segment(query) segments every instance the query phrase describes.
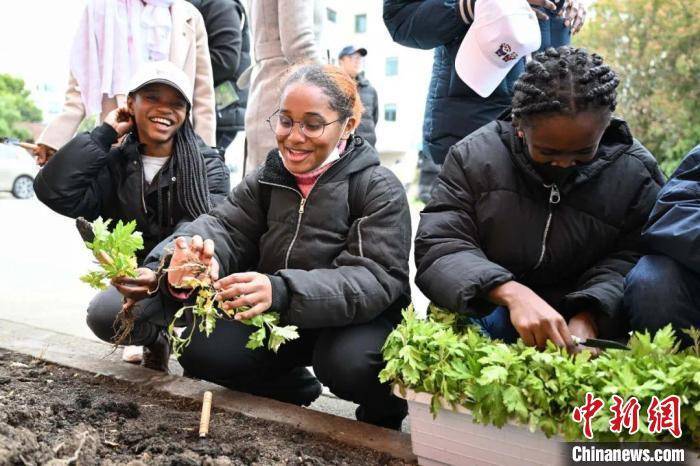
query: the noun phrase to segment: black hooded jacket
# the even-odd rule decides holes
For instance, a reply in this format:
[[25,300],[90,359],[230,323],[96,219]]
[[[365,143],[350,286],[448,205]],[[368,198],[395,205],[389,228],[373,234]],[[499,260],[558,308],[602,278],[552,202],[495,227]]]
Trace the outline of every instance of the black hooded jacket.
[[422,213],[415,244],[418,287],[434,302],[453,311],[480,315],[488,313],[496,306],[485,299],[491,289],[513,279],[529,287],[565,316],[583,310],[600,311],[612,317],[618,312],[623,294],[624,277],[642,255],[641,232],[664,178],[651,154],[637,141],[633,139],[625,122],[614,118],[602,137],[596,158],[561,186],[547,185],[534,169],[510,121],[496,121],[481,128],[452,147],[433,191],[432,199]]
[[[298,189],[295,178],[284,166],[277,150],[269,153],[265,164],[248,175],[231,193],[228,198],[208,215],[201,216],[174,235],[191,236],[196,234],[215,242],[215,256],[221,267],[219,276],[252,270],[269,275],[272,283],[273,310],[280,312],[283,320],[303,328],[315,328],[341,326],[369,321],[382,314],[394,322],[400,321],[400,310],[410,302],[410,293],[408,261],[411,237],[410,214],[405,191],[393,172],[379,165],[377,152],[359,137],[354,137],[340,159],[320,176],[306,200]],[[368,176],[366,187],[359,195],[362,201],[359,218],[352,218],[350,203],[351,177]],[[146,266],[156,269],[162,258],[164,242],[146,259]]]
[[[136,220],[137,230],[142,232],[144,240],[144,249],[138,253],[138,262],[142,262],[148,252],[172,232],[180,222],[191,220],[177,201],[176,187],[177,177],[171,158],[156,176],[150,185],[145,185],[139,145],[134,134],[129,134],[122,144],[112,147],[117,141],[117,133],[109,124],[103,124],[91,132],[78,134],[58,151],[41,170],[34,181],[34,189],[38,198],[51,209],[63,215],[73,218],[81,216],[91,221],[100,216],[106,219],[129,221]],[[204,158],[211,201],[214,206],[227,195],[229,184],[229,173],[217,151],[208,147],[200,140],[199,146]]]
[[363,106],[363,110],[361,120],[355,132],[359,136],[375,148],[376,145],[376,127],[379,118],[378,97],[376,90],[369,82],[363,73],[360,73],[356,79],[358,90]]

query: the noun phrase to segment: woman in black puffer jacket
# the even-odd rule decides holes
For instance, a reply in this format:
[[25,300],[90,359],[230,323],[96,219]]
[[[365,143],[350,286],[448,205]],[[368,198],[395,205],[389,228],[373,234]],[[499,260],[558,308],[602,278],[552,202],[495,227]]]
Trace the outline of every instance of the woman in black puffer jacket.
[[[307,406],[321,393],[321,385],[304,367],[313,365],[315,376],[340,397],[358,403],[357,419],[397,430],[406,414],[406,402],[392,395],[389,385],[379,383],[378,374],[384,366],[381,349],[388,334],[400,320],[400,310],[410,303],[408,260],[411,234],[409,205],[401,183],[391,171],[380,165],[377,150],[352,133],[361,119],[362,106],[355,82],[336,66],[304,66],[291,75],[283,89],[279,108],[268,120],[278,147],[267,155],[266,163],[250,174],[234,189],[226,201],[177,232],[173,257],[165,256],[168,283],[159,289],[167,296],[186,300],[188,292],[178,293],[187,264],[193,256],[212,266],[212,270],[223,309],[234,309],[249,305],[250,310],[235,314],[238,320],[269,312],[278,312],[283,322],[298,326],[300,338],[281,346],[278,352],[245,348],[253,327],[234,321],[220,319],[209,338],[197,328],[179,360],[189,374],[238,390]],[[146,266],[156,269],[162,261],[164,248],[158,248],[147,259]],[[192,238],[188,246],[184,236]]]
[[491,336],[513,342],[519,335],[526,343],[542,347],[548,339],[575,350],[571,335],[583,338],[623,331],[614,321],[619,317],[625,276],[641,256],[640,233],[664,179],[653,157],[639,142],[633,139],[625,122],[613,117],[618,79],[600,57],[580,49],[563,47],[536,54],[515,86],[511,118],[490,123],[453,146],[434,189],[432,201],[424,209],[415,242],[418,286],[433,302],[452,311],[473,316]]
[[[112,111],[101,126],[88,133],[78,134],[55,154],[38,174],[34,186],[38,198],[54,211],[72,218],[83,217],[91,221],[100,216],[115,221],[134,221],[144,240],[144,249],[136,254],[141,265],[147,253],[181,224],[207,212],[228,193],[229,174],[217,150],[207,147],[194,132],[189,119],[191,107],[191,86],[185,73],[170,62],[153,62],[146,65],[133,77],[126,107]],[[115,319],[122,307],[122,295],[139,300],[133,311],[138,324],[125,343],[146,346],[144,362],[149,368],[167,370],[168,342],[156,327],[140,325],[147,320],[169,321],[158,298],[148,297],[149,287],[143,277],[145,269],[141,268],[137,279],[115,279],[114,284],[93,299],[88,309],[87,324],[100,339],[111,342],[115,337]]]

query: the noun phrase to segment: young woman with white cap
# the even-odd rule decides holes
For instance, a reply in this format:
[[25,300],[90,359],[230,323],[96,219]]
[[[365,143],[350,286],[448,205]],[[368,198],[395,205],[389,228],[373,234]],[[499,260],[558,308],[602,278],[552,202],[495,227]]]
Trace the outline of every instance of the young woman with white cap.
[[[131,80],[126,106],[112,110],[101,126],[90,132],[78,134],[59,150],[38,174],[34,186],[37,197],[54,211],[72,218],[83,217],[90,221],[100,217],[127,222],[134,220],[144,239],[145,247],[137,256],[140,264],[148,252],[182,223],[193,219],[206,212],[228,193],[228,172],[218,152],[210,148],[195,134],[189,119],[192,103],[192,85],[183,71],[170,62],[152,62],[143,66]],[[141,275],[136,279],[123,279],[95,297],[89,306],[87,322],[96,335],[107,342],[113,339],[115,318],[122,306],[121,293],[132,299],[143,299],[155,287],[145,269],[139,269]],[[154,368],[167,368],[167,342],[160,336],[159,327],[147,323],[150,318],[163,318],[159,301],[153,297],[137,302],[134,313],[137,319],[136,326],[126,343],[146,346],[159,351],[160,357],[146,358],[145,363]]]

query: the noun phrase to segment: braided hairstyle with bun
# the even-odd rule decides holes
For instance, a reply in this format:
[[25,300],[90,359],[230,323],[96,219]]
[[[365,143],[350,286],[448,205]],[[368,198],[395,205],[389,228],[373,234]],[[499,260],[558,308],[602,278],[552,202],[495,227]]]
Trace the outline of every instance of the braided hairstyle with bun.
[[359,123],[362,115],[363,107],[355,80],[338,67],[333,65],[303,65],[293,71],[285,83],[283,90],[295,83],[309,83],[322,89],[328,98],[330,107],[339,114],[340,119],[345,120],[351,117],[355,119],[355,128]]
[[565,46],[557,48],[549,48],[544,51],[533,55],[532,60],[527,63],[526,69],[515,84],[512,102],[512,114],[514,123],[517,127],[528,117],[540,114],[555,113],[575,114],[584,111],[595,110],[614,111],[616,106],[616,89],[620,81],[615,73],[604,61],[602,57],[594,53],[590,54],[584,49]]

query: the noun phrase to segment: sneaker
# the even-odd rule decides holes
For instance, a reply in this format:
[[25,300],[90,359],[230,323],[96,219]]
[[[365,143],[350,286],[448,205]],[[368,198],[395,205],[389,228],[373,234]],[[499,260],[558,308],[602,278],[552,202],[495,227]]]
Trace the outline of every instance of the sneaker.
[[129,363],[134,364],[141,364],[143,357],[143,346],[124,346],[122,354],[122,360]]
[[167,373],[169,373],[169,368],[168,366],[170,354],[170,345],[165,333],[159,332],[158,336],[155,342],[144,347],[142,365],[147,368]]

